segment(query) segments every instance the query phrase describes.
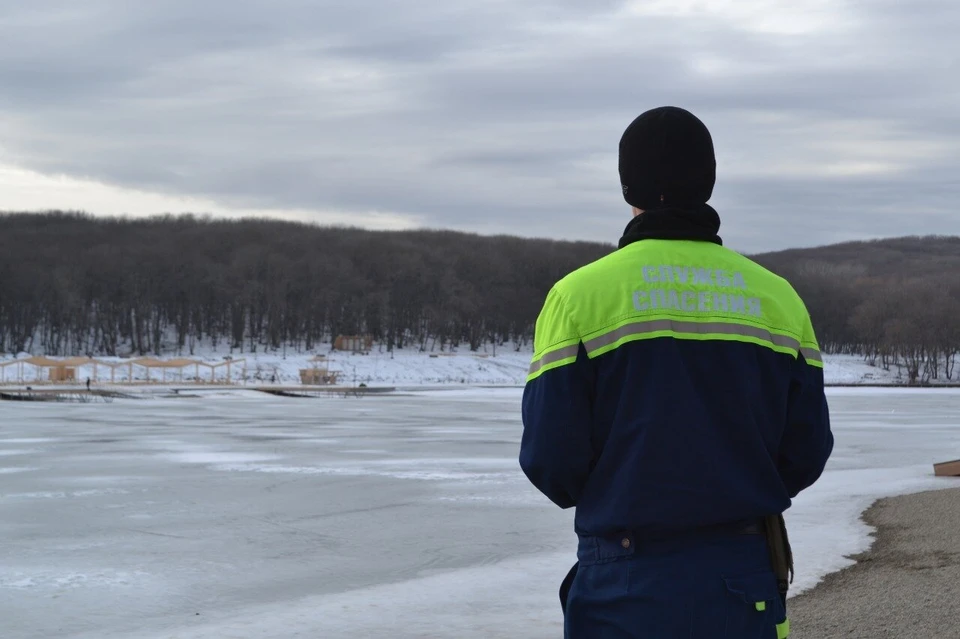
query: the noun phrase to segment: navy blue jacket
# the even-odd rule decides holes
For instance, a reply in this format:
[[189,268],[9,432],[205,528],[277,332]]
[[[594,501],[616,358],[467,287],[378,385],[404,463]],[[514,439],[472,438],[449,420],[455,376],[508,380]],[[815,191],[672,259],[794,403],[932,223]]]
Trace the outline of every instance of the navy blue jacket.
[[529,480],[560,508],[576,507],[575,527],[580,535],[605,535],[631,530],[638,538],[659,538],[701,527],[737,522],[785,512],[792,498],[819,479],[833,447],[820,352],[806,308],[792,287],[784,280],[737,253],[710,241],[646,239],[634,242],[564,278],[551,289],[537,323],[534,358],[523,397],[523,432],[519,463]]

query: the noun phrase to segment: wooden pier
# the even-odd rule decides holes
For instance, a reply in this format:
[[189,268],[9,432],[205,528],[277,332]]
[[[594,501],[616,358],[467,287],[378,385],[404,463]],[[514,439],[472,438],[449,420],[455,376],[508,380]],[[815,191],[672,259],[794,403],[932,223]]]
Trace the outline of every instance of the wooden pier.
[[294,398],[346,397],[359,397],[392,394],[397,390],[392,387],[303,386],[280,387],[276,386],[223,386],[191,385],[158,389],[163,395],[151,393],[132,393],[106,389],[64,388],[0,388],[0,401],[62,402],[75,403],[111,402],[115,399],[139,399],[164,397],[173,398],[201,397],[204,391],[240,391],[259,392],[279,397]]
[[251,389],[261,392],[281,397],[300,398],[313,398],[329,396],[356,397],[371,395],[381,395],[396,392],[394,387],[361,387],[329,386],[295,386],[293,387],[259,387]]
[[101,389],[39,389],[28,388],[24,389],[0,389],[0,401],[60,402],[82,403],[111,402],[115,399],[137,399],[136,395]]

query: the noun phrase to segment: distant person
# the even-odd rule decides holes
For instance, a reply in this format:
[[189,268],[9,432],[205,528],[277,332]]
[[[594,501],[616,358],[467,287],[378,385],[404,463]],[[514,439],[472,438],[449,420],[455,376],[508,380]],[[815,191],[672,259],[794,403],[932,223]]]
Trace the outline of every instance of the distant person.
[[575,507],[575,529],[579,538],[578,561],[560,587],[567,639],[645,638],[668,639],[770,638],[787,636],[786,589],[792,566],[782,515],[795,496],[819,479],[833,447],[820,351],[806,307],[789,283],[721,244],[719,214],[709,204],[717,174],[713,142],[706,125],[686,110],[666,106],[642,114],[626,129],[619,146],[619,168],[623,194],[634,214],[615,252],[565,277],[550,290],[536,325],[535,352],[523,398],[523,434],[519,460],[528,480],[561,508]]
[[88,378],[86,378],[86,388],[88,392],[91,390],[91,380],[88,376]]

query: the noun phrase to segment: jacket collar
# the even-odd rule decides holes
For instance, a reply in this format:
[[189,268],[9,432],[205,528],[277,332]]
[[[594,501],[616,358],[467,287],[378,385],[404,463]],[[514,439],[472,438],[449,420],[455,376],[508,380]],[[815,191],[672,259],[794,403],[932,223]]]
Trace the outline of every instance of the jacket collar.
[[722,240],[718,235],[720,220],[718,213],[709,205],[703,204],[695,207],[685,208],[662,207],[648,210],[637,216],[628,224],[617,248],[622,248],[633,243],[646,239],[687,240],[704,241],[722,245]]

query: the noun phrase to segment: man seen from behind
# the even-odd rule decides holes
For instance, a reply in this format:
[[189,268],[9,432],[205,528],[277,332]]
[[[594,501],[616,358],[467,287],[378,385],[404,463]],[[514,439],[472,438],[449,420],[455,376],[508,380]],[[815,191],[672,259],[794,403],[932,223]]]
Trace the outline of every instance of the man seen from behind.
[[719,215],[709,204],[717,174],[713,142],[706,125],[686,110],[665,106],[642,114],[627,129],[620,142],[619,168],[623,194],[634,214],[615,252],[562,278],[550,291],[536,325],[535,352],[523,398],[522,470],[536,487],[561,508],[576,508],[575,529],[579,539],[578,561],[561,590],[567,639],[774,639],[788,636],[783,579],[774,569],[766,533],[798,494],[819,479],[833,447],[819,346],[804,303],[788,282],[721,244]]

